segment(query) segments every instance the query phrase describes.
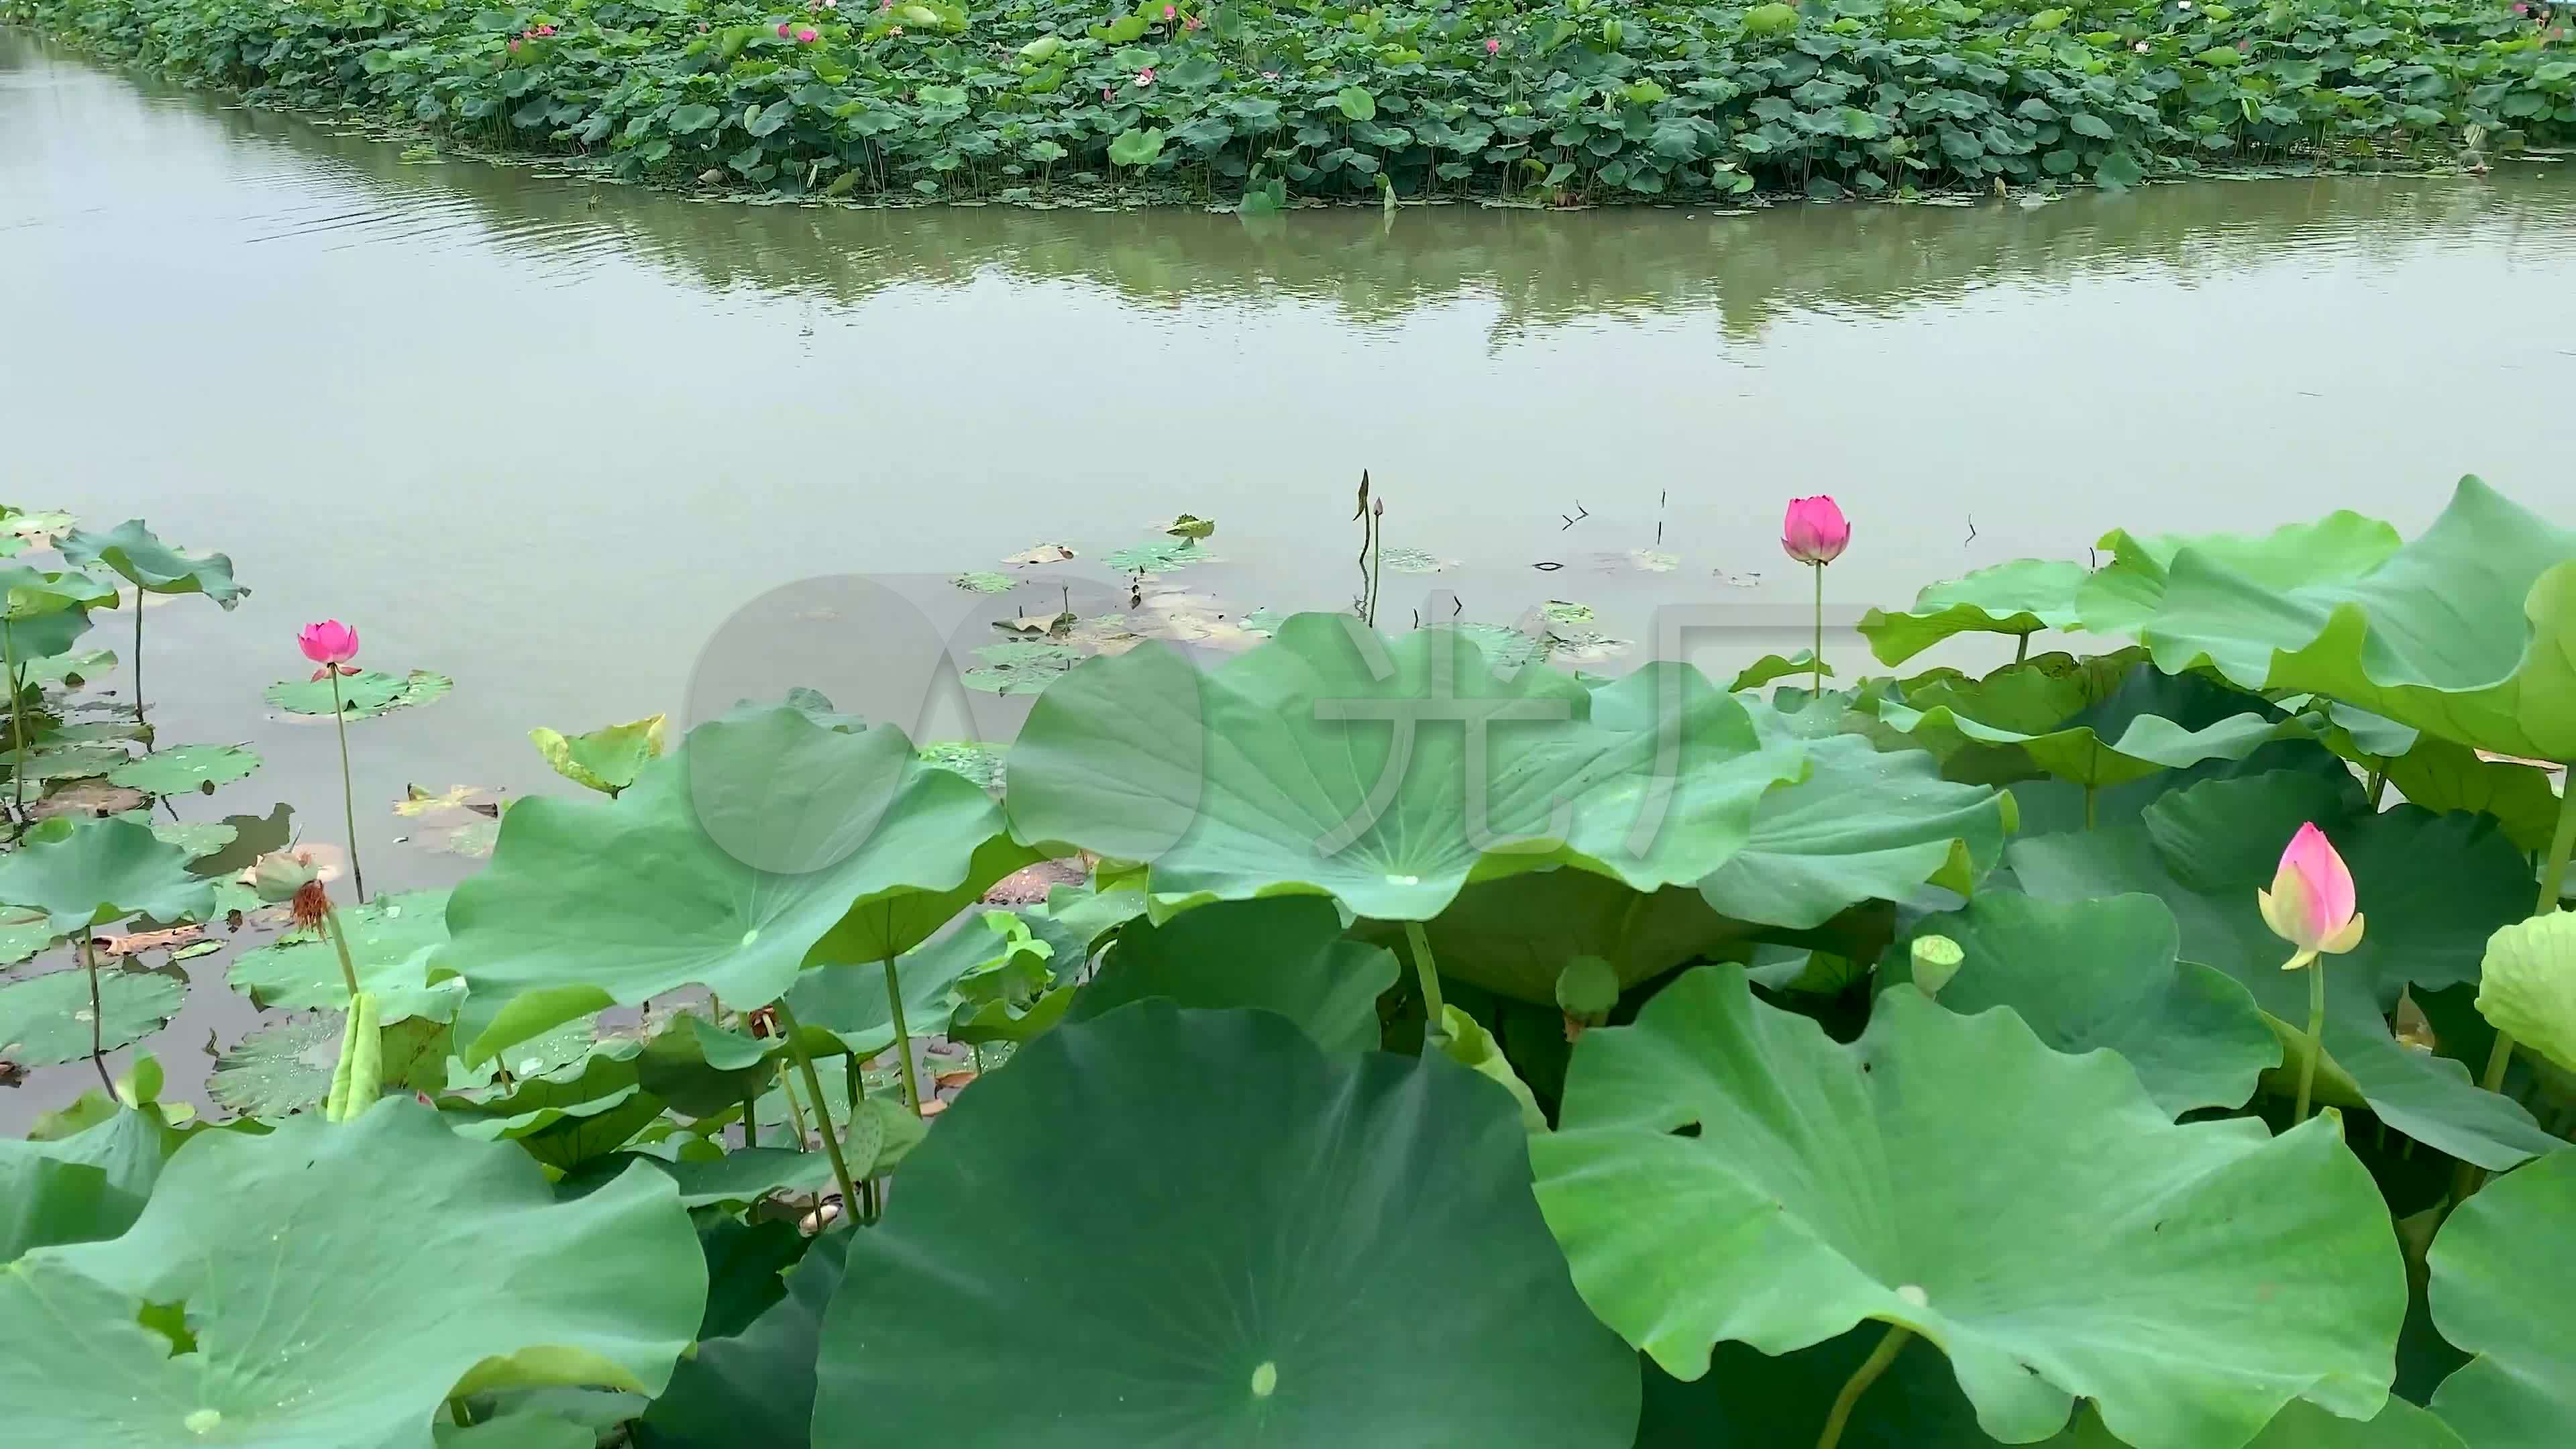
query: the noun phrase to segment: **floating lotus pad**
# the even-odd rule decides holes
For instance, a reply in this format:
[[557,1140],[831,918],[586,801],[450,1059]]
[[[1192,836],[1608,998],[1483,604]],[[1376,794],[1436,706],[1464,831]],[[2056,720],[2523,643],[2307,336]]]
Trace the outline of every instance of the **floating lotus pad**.
[[[696,1326],[707,1279],[693,1233],[667,1179],[639,1169],[574,1202],[556,1203],[541,1169],[515,1146],[460,1140],[434,1113],[394,1098],[347,1124],[293,1118],[266,1136],[211,1132],[170,1162],[135,1226],[116,1240],[37,1250],[0,1276],[0,1322],[11,1325],[12,1352],[0,1361],[0,1391],[17,1430],[37,1441],[106,1449],[178,1449],[214,1443],[416,1449],[430,1442],[430,1419],[452,1394],[551,1384],[596,1385],[650,1394],[661,1388]],[[183,1304],[193,1339],[183,1350],[137,1318],[144,1304]],[[352,1292],[352,1265],[364,1265],[365,1292]]]
[[[369,669],[338,680],[340,707],[348,720],[374,718],[399,709],[429,703],[446,694],[454,683],[449,677],[421,669],[399,676]],[[273,707],[295,715],[331,717],[335,707],[332,681],[325,679],[288,681],[272,684],[262,696]]]
[[[41,1067],[79,1060],[89,1055],[93,1047],[91,995],[87,970],[72,968],[0,986],[0,1055],[25,1067]],[[100,1048],[111,1052],[160,1031],[186,1002],[187,981],[175,975],[104,968],[99,972]]]
[[221,785],[245,778],[258,768],[262,759],[243,745],[187,745],[153,752],[116,767],[107,774],[110,783],[156,795],[171,795],[195,791],[209,793]]
[[[432,951],[447,940],[445,913],[449,897],[445,891],[421,891],[382,896],[366,904],[337,908],[361,988],[379,995],[380,1018],[389,1023],[420,1014],[444,1021],[452,1017],[460,990],[450,982],[433,986],[426,977]],[[349,998],[335,945],[319,932],[293,932],[233,960],[227,978],[261,1008],[346,1010]]]
[[0,864],[0,904],[43,910],[55,935],[69,935],[138,915],[148,915],[164,922],[207,919],[214,910],[213,886],[187,871],[188,853],[158,839],[150,827],[130,819],[110,818],[47,823]]
[[2067,1425],[2078,1397],[2094,1399],[2107,1426],[2135,1449],[2240,1449],[2294,1397],[2358,1419],[2381,1410],[2407,1298],[2403,1265],[2376,1186],[2323,1118],[2274,1140],[2254,1121],[2175,1125],[2114,1055],[2061,1056],[2006,1010],[1959,1017],[1910,990],[1885,993],[1858,1043],[1836,1045],[1814,1021],[1756,1003],[1740,968],[1706,967],[1682,977],[1646,1005],[1634,1026],[1587,1032],[1575,1048],[1558,1131],[1532,1140],[1540,1201],[1591,1307],[1677,1377],[1699,1378],[1720,1340],[1786,1353],[1875,1321],[1906,1326],[1943,1351],[1986,1432],[2010,1443],[2043,1439]]
[[[1289,1021],[1264,1011],[1189,1012],[1149,1000],[1044,1035],[962,1096],[908,1163],[881,1223],[852,1239],[847,1277],[824,1318],[815,1442],[918,1441],[970,1421],[990,1443],[1140,1449],[1402,1443],[1532,1443],[1559,1449],[1629,1449],[1638,1413],[1636,1360],[1576,1300],[1529,1196],[1526,1134],[1508,1096],[1443,1058],[1329,1057]],[[1136,1195],[1061,1193],[1075,1174],[1161,1185]],[[923,1333],[907,1305],[941,1303],[939,1332]]]

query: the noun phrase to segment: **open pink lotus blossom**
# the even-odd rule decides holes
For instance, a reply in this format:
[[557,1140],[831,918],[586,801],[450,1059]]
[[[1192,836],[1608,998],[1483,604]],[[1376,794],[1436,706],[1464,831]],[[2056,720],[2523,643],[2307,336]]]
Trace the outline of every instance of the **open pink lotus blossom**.
[[1176,18],[1176,9],[1174,5],[1167,4],[1163,8],[1162,14],[1165,21],[1170,22]]
[[1491,56],[1498,54],[1501,48],[1501,44],[1498,38],[1488,37],[1483,44],[1487,54]]
[[[308,659],[324,667],[312,676],[316,680],[327,677],[332,667],[342,665],[359,651],[359,636],[354,628],[335,619],[321,621],[305,626],[298,634],[299,649]],[[344,669],[342,673],[356,673],[355,669]]]
[[1783,525],[1782,546],[1790,557],[1800,562],[1815,565],[1830,564],[1845,550],[1850,538],[1850,525],[1831,496],[1818,495],[1793,499],[1787,509]]
[[516,38],[512,38],[507,43],[507,49],[511,52],[515,53],[520,47],[520,41]]
[[817,31],[810,27],[798,29],[795,39],[801,44],[811,44],[818,40],[819,36]]
[[1182,27],[1185,32],[1194,32],[1202,28],[1203,22],[1199,17],[1194,15],[1183,18]]
[[1138,74],[1134,84],[1139,88],[1150,88],[1155,82],[1155,70],[1151,67],[1144,67]]
[[2296,832],[2283,854],[2271,889],[2257,892],[2260,911],[2270,929],[2297,949],[2283,969],[2296,969],[2314,962],[2320,953],[2341,954],[2353,950],[2364,937],[2364,918],[2357,911],[2356,888],[2348,867],[2321,830],[2309,822]]

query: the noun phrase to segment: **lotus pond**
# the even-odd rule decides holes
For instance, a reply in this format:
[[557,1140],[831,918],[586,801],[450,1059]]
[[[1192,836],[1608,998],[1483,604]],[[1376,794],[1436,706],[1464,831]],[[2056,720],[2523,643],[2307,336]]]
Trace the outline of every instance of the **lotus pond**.
[[1414,200],[1474,194],[1536,204],[1793,193],[1817,199],[2083,184],[2121,190],[2147,179],[2257,166],[2462,165],[2576,136],[2576,70],[2559,7],[2529,0],[2339,0],[2235,5],[2187,0],[1986,7],[1884,0],[1698,5],[1592,0],[1401,7],[1243,3],[885,3],[617,0],[481,7],[395,0],[9,0],[0,12],[96,52],[276,104],[414,126],[463,143],[591,157],[617,174],[784,196],[1172,200],[1274,212],[1296,198]]

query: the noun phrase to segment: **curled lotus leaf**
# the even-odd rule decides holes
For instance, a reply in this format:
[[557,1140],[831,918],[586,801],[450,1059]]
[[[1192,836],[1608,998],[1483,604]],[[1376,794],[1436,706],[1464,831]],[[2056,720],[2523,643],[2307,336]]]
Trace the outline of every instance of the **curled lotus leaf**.
[[2084,566],[2065,560],[2021,559],[1990,567],[1921,590],[1911,610],[1893,614],[1872,607],[1857,626],[1881,664],[1896,665],[1959,633],[1981,632],[2025,637],[2043,630],[2068,628],[2078,623],[2077,593],[2089,575]]

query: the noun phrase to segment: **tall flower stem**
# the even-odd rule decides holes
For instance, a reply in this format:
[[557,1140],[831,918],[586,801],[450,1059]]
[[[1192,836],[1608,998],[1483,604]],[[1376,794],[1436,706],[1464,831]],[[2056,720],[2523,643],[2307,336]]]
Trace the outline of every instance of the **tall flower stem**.
[[1423,925],[1417,921],[1406,921],[1404,927],[1423,997],[1426,1018],[1424,1039],[1426,1051],[1445,1039],[1444,1005],[1439,985],[1438,970]]
[[343,973],[344,983],[353,1005],[361,989],[350,949],[347,943],[345,928],[337,915],[335,906],[325,910],[324,927],[336,950],[338,962]]
[[4,617],[0,617],[0,666],[5,666],[6,683],[10,693],[13,811],[22,819],[24,810],[23,787],[23,767],[28,748],[21,697],[22,690],[14,655],[14,627]]
[[135,604],[133,673],[134,677],[134,707],[137,726],[144,726],[145,716],[142,682],[143,638],[143,606],[144,592],[138,583],[136,590]]
[[2024,663],[2027,659],[2030,636],[2027,632],[2016,635],[2016,645],[2015,664]]
[[364,905],[366,897],[354,818],[354,792],[351,780],[349,752],[346,735],[346,716],[337,667],[325,665],[332,686],[335,726],[338,732],[344,791],[344,821],[346,825],[353,880],[359,903]]
[[[2535,916],[2549,915],[2558,909],[2572,854],[2576,854],[2576,767],[2571,768],[2550,848],[2543,861]],[[2481,1085],[2490,1092],[2501,1091],[2515,1046],[2510,1034],[2499,1030]]]
[[1814,693],[1820,698],[1824,690],[1824,662],[1822,656],[1822,595],[1823,563],[1810,564],[1814,577],[1814,631],[1811,657],[1814,667]]
[[917,1116],[921,1116],[922,1104],[919,1085],[914,1076],[911,1043],[895,959],[888,957],[884,964],[891,1019],[894,1028],[899,1088],[902,1100]]
[[757,1087],[746,1090],[742,1100],[744,1139],[745,1149],[756,1148],[759,1144],[757,1138]]
[[2322,1035],[2326,1012],[2325,959],[2321,954],[2310,961],[2310,1007],[2307,1031],[2309,1048],[2303,1060],[2292,1122],[2294,1126],[2307,1119],[2311,1104],[2313,1083],[2318,1059],[2324,1054]]
[[843,1202],[842,1219],[855,1224],[860,1210],[860,1196],[852,1179],[838,1136],[833,1129],[818,1074],[802,1042],[801,1029],[782,999],[774,1008],[789,1050],[820,1119],[821,1135]]
[[115,1085],[104,1064],[103,1031],[103,1011],[98,964],[96,960],[94,935],[84,929],[81,940],[81,956],[87,970],[90,992],[90,1008],[93,1042],[91,1057],[100,1079],[112,1100],[116,1097]]
[[1853,1409],[1864,1392],[1885,1372],[1912,1337],[1912,1331],[1903,1325],[1890,1325],[1889,1330],[1872,1353],[1849,1377],[1834,1402],[1817,1444],[1817,1449],[1833,1449],[1838,1444]]

